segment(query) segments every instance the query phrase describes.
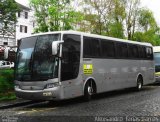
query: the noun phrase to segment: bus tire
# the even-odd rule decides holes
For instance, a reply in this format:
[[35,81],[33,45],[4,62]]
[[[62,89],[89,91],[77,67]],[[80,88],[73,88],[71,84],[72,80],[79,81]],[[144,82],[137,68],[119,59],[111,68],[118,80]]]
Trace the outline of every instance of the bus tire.
[[91,96],[92,96],[94,92],[93,81],[88,81],[85,86],[84,91],[84,100],[86,101],[90,101],[91,100]]
[[136,86],[137,91],[140,91],[142,88],[143,84],[143,80],[142,76],[139,76],[137,79],[137,88]]

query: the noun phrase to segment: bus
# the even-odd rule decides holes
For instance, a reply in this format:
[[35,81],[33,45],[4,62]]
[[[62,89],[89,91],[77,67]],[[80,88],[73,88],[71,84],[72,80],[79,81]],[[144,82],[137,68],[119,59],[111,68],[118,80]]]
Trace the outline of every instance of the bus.
[[160,46],[154,46],[153,49],[154,54],[155,66],[155,80],[156,82],[160,82]]
[[83,96],[86,101],[90,100],[93,95],[99,93],[132,87],[134,87],[140,91],[143,85],[149,84],[154,82],[154,69],[153,52],[152,45],[148,43],[143,43],[109,37],[75,31],[57,31],[55,32],[50,32],[37,34],[24,38],[19,41],[16,59],[15,72],[15,88],[16,96],[20,98],[32,100],[57,100],[68,99]]

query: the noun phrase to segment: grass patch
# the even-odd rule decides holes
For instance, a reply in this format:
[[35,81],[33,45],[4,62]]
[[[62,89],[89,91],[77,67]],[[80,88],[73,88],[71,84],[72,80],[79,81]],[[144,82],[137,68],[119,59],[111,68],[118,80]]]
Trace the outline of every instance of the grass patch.
[[0,101],[14,100],[16,99],[16,96],[14,92],[6,92],[8,93],[4,93],[2,94],[1,92],[0,97]]
[[15,93],[10,91],[14,91],[14,70],[12,69],[0,69],[0,100],[9,100],[17,98],[15,97]]

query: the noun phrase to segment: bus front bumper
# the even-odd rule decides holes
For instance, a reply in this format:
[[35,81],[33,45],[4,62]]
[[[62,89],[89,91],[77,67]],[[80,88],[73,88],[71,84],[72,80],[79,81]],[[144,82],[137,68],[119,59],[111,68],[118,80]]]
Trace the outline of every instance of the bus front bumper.
[[156,72],[155,75],[155,82],[160,82],[160,72]]
[[63,99],[63,95],[62,93],[64,92],[61,92],[61,87],[59,86],[60,87],[49,88],[51,89],[37,90],[24,90],[17,88],[15,88],[15,92],[17,97],[24,99],[31,100],[58,100]]
[[160,76],[155,76],[155,80],[156,82],[160,82]]

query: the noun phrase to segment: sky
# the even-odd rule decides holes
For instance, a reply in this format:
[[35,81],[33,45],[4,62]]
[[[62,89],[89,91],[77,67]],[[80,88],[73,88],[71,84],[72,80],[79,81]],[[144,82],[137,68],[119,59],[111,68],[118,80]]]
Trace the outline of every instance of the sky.
[[[156,20],[159,26],[160,26],[160,0],[141,0],[142,6],[145,7],[149,8],[153,13]],[[15,0],[18,2],[24,5],[27,5],[28,7],[29,1],[30,0]]]

